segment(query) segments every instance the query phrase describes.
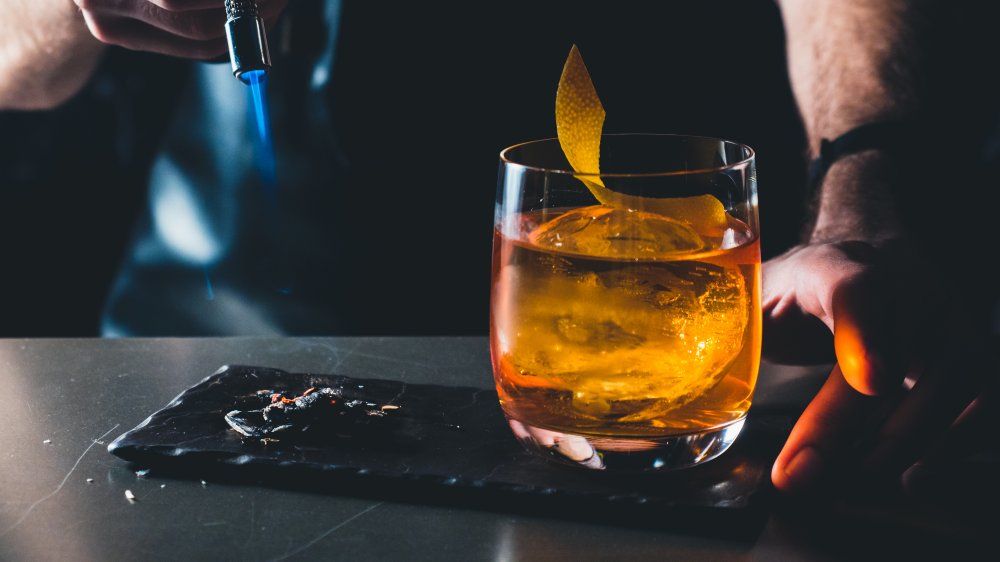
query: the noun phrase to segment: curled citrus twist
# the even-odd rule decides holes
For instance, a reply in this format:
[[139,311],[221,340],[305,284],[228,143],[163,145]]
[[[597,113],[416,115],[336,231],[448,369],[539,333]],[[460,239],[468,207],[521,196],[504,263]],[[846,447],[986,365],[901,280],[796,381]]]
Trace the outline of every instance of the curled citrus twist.
[[604,205],[656,213],[696,225],[703,230],[724,229],[727,222],[725,210],[721,202],[711,195],[671,198],[652,198],[620,193],[607,188],[600,177],[600,144],[606,114],[577,46],[573,45],[565,64],[558,86],[556,98],[556,120],[557,136],[562,149],[573,170],[582,175],[578,178],[582,181],[600,203]]

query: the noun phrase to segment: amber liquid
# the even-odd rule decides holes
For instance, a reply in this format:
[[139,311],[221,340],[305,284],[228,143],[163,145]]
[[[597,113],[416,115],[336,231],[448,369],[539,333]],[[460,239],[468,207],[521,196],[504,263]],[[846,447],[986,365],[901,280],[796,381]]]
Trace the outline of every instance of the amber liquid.
[[745,224],[732,218],[725,233],[698,232],[706,245],[694,252],[672,251],[639,259],[595,256],[538,246],[529,233],[559,214],[549,211],[518,216],[509,230],[519,234],[508,238],[499,228],[495,231],[491,304],[491,351],[496,387],[506,416],[536,427],[584,435],[616,437],[637,436],[675,436],[719,428],[743,418],[750,406],[760,360],[761,325],[759,240]]

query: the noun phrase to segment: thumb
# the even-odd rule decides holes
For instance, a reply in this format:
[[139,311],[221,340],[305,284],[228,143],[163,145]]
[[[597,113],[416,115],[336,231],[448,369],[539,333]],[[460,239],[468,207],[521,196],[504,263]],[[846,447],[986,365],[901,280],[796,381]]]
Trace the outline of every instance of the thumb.
[[844,281],[834,290],[831,304],[836,358],[845,379],[855,390],[867,395],[876,395],[891,391],[901,383],[902,373],[894,368],[893,353],[893,340],[890,336],[891,328],[895,323],[892,317],[891,294],[872,273],[863,273]]

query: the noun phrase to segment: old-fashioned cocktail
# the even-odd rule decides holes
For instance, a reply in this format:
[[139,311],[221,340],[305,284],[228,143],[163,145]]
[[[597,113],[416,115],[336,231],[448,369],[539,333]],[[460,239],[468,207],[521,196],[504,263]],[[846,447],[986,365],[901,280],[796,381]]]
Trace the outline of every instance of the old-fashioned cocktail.
[[[753,150],[721,139],[671,135],[605,135],[601,140],[601,174],[581,174],[569,168],[556,139],[515,146],[502,152],[495,228],[491,320],[491,349],[496,385],[504,411],[518,437],[530,448],[590,467],[653,469],[691,466],[719,455],[736,439],[750,407],[760,359],[760,254]],[[593,200],[598,188],[610,194],[603,203]]]

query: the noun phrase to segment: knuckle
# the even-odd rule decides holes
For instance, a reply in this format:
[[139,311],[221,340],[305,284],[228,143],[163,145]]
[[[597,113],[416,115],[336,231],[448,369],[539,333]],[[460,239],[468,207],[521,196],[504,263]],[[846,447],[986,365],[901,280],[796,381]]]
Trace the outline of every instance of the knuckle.
[[218,39],[224,36],[224,25],[215,19],[205,18],[197,18],[191,22],[187,27],[186,35],[192,39],[204,41]]
[[146,4],[143,20],[174,35],[188,39],[203,41],[221,38],[224,34],[224,19],[203,13],[165,13],[162,9],[150,4]]
[[172,11],[178,11],[184,9],[184,4],[183,0],[153,0],[153,3],[165,10]]
[[99,0],[73,0],[76,5],[80,10],[85,11],[93,11],[101,9],[105,5]]
[[98,18],[99,19],[88,19],[87,24],[88,27],[92,36],[99,41],[106,44],[118,44],[119,38],[115,30],[114,26],[110,25],[106,22]]

